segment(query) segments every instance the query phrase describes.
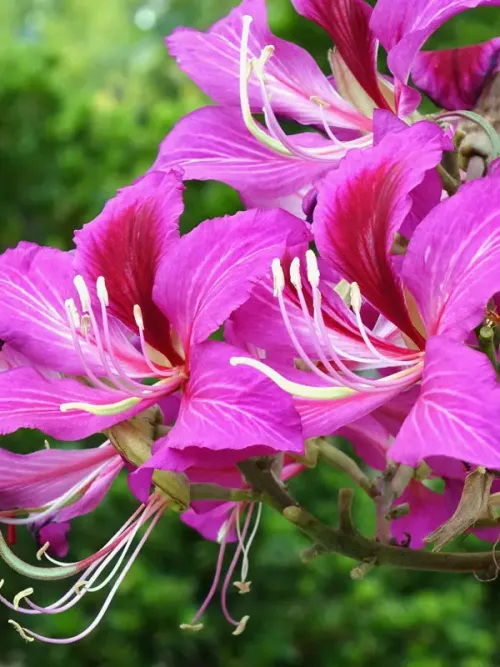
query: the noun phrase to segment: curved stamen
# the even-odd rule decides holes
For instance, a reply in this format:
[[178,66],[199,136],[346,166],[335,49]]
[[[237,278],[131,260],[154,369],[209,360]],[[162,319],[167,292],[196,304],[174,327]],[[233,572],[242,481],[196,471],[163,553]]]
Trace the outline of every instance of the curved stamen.
[[144,323],[142,313],[140,306],[137,303],[134,307],[134,318],[138,328],[141,346],[141,350],[145,361],[148,366],[156,376],[170,377],[177,372],[173,369],[167,370],[156,365],[150,360],[144,333]]
[[[361,310],[362,302],[361,295],[358,284],[354,282],[351,285],[351,307],[355,315],[359,330],[365,344],[372,353],[381,360],[389,365],[394,365],[395,360],[388,357],[379,352],[372,343],[369,337],[361,317]],[[405,360],[397,359],[397,365],[402,366],[415,364],[415,360]]]
[[274,294],[277,296],[281,314],[285,327],[291,341],[302,360],[311,371],[320,378],[332,384],[335,383],[333,379],[317,367],[304,350],[294,331],[288,314],[283,296],[283,291],[285,283],[283,271],[279,259],[275,259],[272,263],[272,271],[274,279]]
[[322,100],[316,96],[311,96],[310,100],[318,105],[320,113],[320,116],[324,130],[328,137],[334,144],[338,146],[342,144],[342,143],[333,133],[327,122],[325,112],[325,108],[328,108],[329,105]]
[[[225,577],[224,580],[221,592],[221,606],[224,616],[229,623],[237,628],[233,633],[241,634],[242,630],[238,631],[243,620],[237,621],[232,617],[228,610],[227,603],[227,594],[232,577],[240,556],[242,552],[245,548],[244,543],[249,526],[253,511],[253,502],[248,510],[244,525],[242,530],[238,532],[238,545]],[[239,522],[239,505],[238,503],[236,510]]]
[[245,547],[243,551],[243,556],[241,574],[241,583],[246,582],[248,574],[249,566],[249,555],[251,547],[256,536],[258,531],[262,514],[263,504],[258,502],[257,514],[252,531],[249,537]]
[[253,368],[261,372],[286,392],[297,397],[314,400],[335,400],[345,398],[358,393],[356,390],[345,387],[322,387],[305,385],[289,380],[274,369],[259,360],[245,357],[235,357],[230,358],[230,363],[232,366],[245,365]]
[[48,643],[59,644],[69,644],[77,641],[83,638],[92,632],[102,619],[110,605],[120,585],[139,554],[152,531],[163,513],[158,513],[153,518],[151,522],[126,565],[115,582],[102,607],[95,619],[87,628],[77,635],[69,638],[55,639],[41,635],[27,628],[22,628],[23,632],[29,637]]
[[252,70],[252,64],[248,60],[248,44],[249,40],[250,26],[253,20],[251,16],[245,15],[242,20],[243,24],[242,34],[240,46],[240,74],[239,78],[240,104],[243,120],[250,133],[259,141],[276,152],[289,156],[293,155],[283,145],[265,132],[255,121],[250,106],[248,88]]
[[190,624],[181,624],[180,628],[184,630],[200,630],[204,625],[199,623],[199,622],[214,596],[216,592],[222,570],[224,556],[229,534],[234,524],[235,516],[235,511],[233,511],[224,526],[225,530],[221,536],[219,552],[214,575],[211,587],[204,601],[198,610]]
[[[83,327],[83,318],[81,322],[73,299],[67,299],[65,304],[73,345],[76,352],[82,365],[83,369],[87,376],[96,387],[112,392],[120,392],[117,388],[109,385],[105,383],[95,375],[87,361],[81,347],[81,345],[77,330],[79,326]],[[88,334],[88,325],[85,325],[86,336]],[[88,318],[88,314],[83,316]],[[89,322],[86,318],[85,322]]]
[[[104,336],[103,337],[106,344],[105,351],[109,357],[118,376],[121,380],[120,387],[123,387],[123,391],[135,397],[143,397],[147,395],[147,390],[143,384],[132,379],[126,374],[121,365],[114,352],[111,337],[107,312],[107,308],[109,304],[109,298],[105,283],[105,277],[101,276],[97,279],[96,286],[97,293],[101,307],[101,316]],[[110,375],[116,385],[116,375],[110,371]]]
[[267,89],[264,73],[264,69],[265,65],[272,55],[274,50],[273,46],[269,45],[264,48],[259,59],[252,59],[251,64],[251,68],[255,73],[259,81],[263,103],[263,111],[268,129],[274,139],[287,149],[291,155],[304,158],[310,160],[316,160],[321,161],[328,160],[338,160],[345,155],[348,150],[352,148],[361,148],[370,146],[373,139],[369,136],[365,136],[352,140],[341,142],[334,138],[333,140],[334,146],[302,148],[292,141],[283,130],[277,119],[272,107],[270,96]]
[[[300,274],[300,261],[297,256],[292,262],[291,269],[291,280],[296,289],[303,314],[316,350],[321,361],[330,374],[329,381],[332,382],[332,378],[336,379],[336,383],[357,390],[362,390],[371,384],[365,382],[365,378],[361,378],[354,373],[346,366],[345,366],[331,343],[321,315],[321,322],[318,320],[321,313],[321,306],[318,307],[318,303],[321,304],[321,295],[317,287],[312,285],[313,293],[313,322],[309,313],[303,292]],[[344,375],[334,368],[324,353],[322,348],[322,344],[326,346],[332,358]],[[315,329],[315,324],[320,333],[322,339],[321,341]]]
[[126,411],[134,407],[144,400],[153,399],[158,396],[175,391],[182,384],[183,378],[179,375],[160,381],[145,390],[143,397],[133,397],[124,399],[115,403],[103,404],[95,404],[80,402],[74,402],[64,403],[60,405],[60,411],[65,412],[73,410],[80,410],[94,415],[105,416],[116,415]]

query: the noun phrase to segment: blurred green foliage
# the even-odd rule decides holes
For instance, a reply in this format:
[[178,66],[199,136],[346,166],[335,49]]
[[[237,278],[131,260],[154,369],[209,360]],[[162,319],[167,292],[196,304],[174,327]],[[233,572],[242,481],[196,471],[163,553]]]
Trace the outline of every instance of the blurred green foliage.
[[[398,667],[496,667],[500,666],[498,583],[481,584],[472,577],[386,570],[374,571],[361,582],[349,579],[352,562],[336,556],[323,557],[304,567],[297,554],[308,544],[295,529],[271,511],[266,511],[251,558],[252,593],[247,596],[231,595],[230,604],[235,617],[252,616],[244,636],[232,637],[215,601],[207,613],[205,630],[198,635],[182,634],[177,625],[189,620],[210,585],[218,549],[172,517],[164,517],[129,574],[101,626],[80,644],[66,647],[24,643],[6,623],[11,613],[1,609],[2,665],[86,667],[113,665],[123,667],[296,667],[307,664],[316,667],[381,667],[389,664]],[[178,25],[205,27],[231,7],[228,0],[4,0],[0,4],[0,188],[1,208],[0,247],[5,248],[25,239],[70,249],[73,230],[93,218],[116,189],[143,173],[154,159],[159,142],[181,115],[206,102],[201,93],[177,70],[163,47],[162,38]],[[73,522],[70,558],[78,559],[92,553],[118,529],[135,505],[123,478],[97,513]],[[335,521],[336,490],[348,483],[339,473],[323,468],[306,472],[291,484],[296,496],[326,521]],[[324,66],[329,41],[319,29],[296,16],[288,0],[268,0],[272,26],[280,35],[306,46]],[[436,48],[480,41],[500,33],[498,8],[465,13],[440,30],[430,43]],[[189,184],[183,223],[185,230],[204,219],[238,209],[238,197],[223,185]],[[99,592],[61,616],[17,618],[28,626],[55,637],[76,634],[93,619],[103,598]],[[25,431],[2,443],[16,451],[29,451],[43,446],[42,436]],[[356,497],[355,515],[360,526],[369,532],[371,508],[362,497]],[[28,584],[0,565],[9,598]],[[37,599],[51,601],[63,586],[35,585]],[[33,541],[24,533],[16,550],[27,559],[33,559]]]

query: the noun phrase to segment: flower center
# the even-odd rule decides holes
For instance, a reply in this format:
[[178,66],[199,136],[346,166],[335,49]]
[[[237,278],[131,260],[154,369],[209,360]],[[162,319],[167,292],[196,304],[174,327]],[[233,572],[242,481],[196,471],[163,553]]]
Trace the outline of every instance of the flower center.
[[[183,380],[183,368],[173,368],[166,357],[146,343],[144,333],[144,323],[140,306],[136,304],[133,311],[138,330],[143,361],[147,368],[147,372],[142,371],[142,376],[149,378],[160,378],[154,385],[146,385],[130,376],[126,371],[117,355],[117,345],[113,340],[107,309],[109,305],[109,298],[104,277],[100,276],[96,283],[96,292],[100,305],[100,323],[98,321],[93,308],[89,290],[82,276],[78,274],[73,281],[79,296],[83,316],[80,315],[73,299],[66,300],[65,305],[73,343],[89,381],[95,387],[125,398],[109,404],[101,405],[75,402],[62,404],[60,409],[64,412],[71,410],[81,410],[98,415],[109,415],[118,414],[136,405],[142,400],[161,396],[178,388]],[[82,340],[97,352],[102,369],[98,377],[91,367],[82,348]],[[129,346],[131,341],[124,341]]]
[[[350,287],[350,305],[355,317],[357,328],[366,350],[366,356],[358,356],[334,342],[325,322],[322,307],[322,297],[320,289],[320,274],[316,257],[310,249],[306,254],[306,273],[312,299],[312,314],[306,301],[302,281],[300,259],[295,257],[290,266],[290,281],[295,289],[303,318],[316,353],[315,360],[308,354],[301,343],[292,323],[284,295],[286,284],[284,273],[279,259],[273,260],[272,267],[274,282],[274,294],[278,299],[282,320],[302,366],[320,379],[325,386],[311,386],[290,381],[262,361],[240,357],[232,357],[231,365],[248,365],[262,372],[287,392],[298,397],[320,400],[330,400],[344,398],[359,392],[376,393],[393,389],[405,389],[419,378],[423,364],[421,352],[410,351],[392,358],[381,352],[373,341],[372,332],[366,329],[361,316],[362,300],[358,285],[354,282]],[[401,367],[405,369],[386,376],[371,378],[354,372],[347,364],[354,365],[373,376],[380,368]]]
[[[342,157],[352,148],[362,148],[370,146],[372,142],[371,134],[347,141],[341,142],[336,138],[327,122],[325,111],[330,105],[317,96],[311,96],[310,100],[318,105],[319,113],[325,133],[332,143],[326,146],[305,148],[300,146],[285,133],[281,127],[272,108],[271,99],[265,69],[267,63],[274,54],[274,45],[266,45],[258,58],[248,58],[248,49],[252,17],[245,15],[243,19],[243,26],[240,47],[240,104],[244,123],[250,133],[261,143],[275,152],[293,158],[299,158],[317,161],[337,161]],[[257,77],[262,97],[263,109],[267,132],[255,121],[251,109],[249,97],[249,86],[253,74]]]

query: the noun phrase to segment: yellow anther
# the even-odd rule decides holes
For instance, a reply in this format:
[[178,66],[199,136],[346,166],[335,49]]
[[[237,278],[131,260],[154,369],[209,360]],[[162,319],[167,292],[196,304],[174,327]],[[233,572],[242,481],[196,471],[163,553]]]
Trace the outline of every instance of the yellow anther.
[[251,581],[236,581],[238,582],[233,582],[233,585],[239,590],[239,594],[246,594],[250,592]]
[[232,634],[235,636],[237,636],[243,633],[245,629],[250,616],[246,615],[248,616],[243,616],[238,625]]
[[88,582],[84,580],[77,582],[73,587],[74,592],[78,595],[84,592],[84,589],[88,586]]
[[43,556],[47,551],[50,546],[50,544],[48,541],[37,551],[36,556],[37,560],[41,560]]
[[30,587],[23,590],[16,594],[16,595],[13,600],[13,604],[16,611],[19,609],[19,605],[22,600],[27,597],[28,597],[33,594],[34,590],[34,589]]
[[26,634],[26,629],[21,626],[20,624],[15,621],[9,618],[8,623],[12,625],[20,635],[26,642],[32,642],[34,641],[34,637],[32,637]]
[[309,99],[320,107],[327,108],[331,105],[317,96],[313,95]]
[[184,623],[179,626],[181,630],[184,630],[194,632],[198,632],[202,630],[205,624],[201,623],[195,624],[193,625]]

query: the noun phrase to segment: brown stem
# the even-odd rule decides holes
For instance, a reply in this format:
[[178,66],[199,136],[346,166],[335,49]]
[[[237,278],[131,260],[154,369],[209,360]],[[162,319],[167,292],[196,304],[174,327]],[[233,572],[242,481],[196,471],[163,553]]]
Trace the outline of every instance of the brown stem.
[[191,500],[216,500],[238,502],[260,502],[262,499],[262,494],[248,489],[238,489],[222,487],[216,484],[195,483],[190,485],[190,494]]
[[351,488],[339,489],[338,500],[339,529],[342,533],[354,535],[357,532],[352,519],[351,509],[354,493]]
[[263,494],[263,498],[285,517],[299,527],[315,544],[306,554],[311,556],[313,550],[317,556],[322,553],[335,552],[361,562],[372,562],[378,565],[389,565],[393,567],[414,570],[449,572],[490,572],[495,566],[492,552],[458,553],[439,553],[412,549],[384,544],[366,538],[359,534],[347,534],[324,524],[297,504],[284,487],[274,476],[265,461],[249,460],[239,464],[240,469],[254,490]]

